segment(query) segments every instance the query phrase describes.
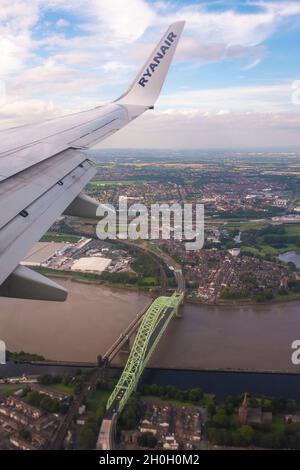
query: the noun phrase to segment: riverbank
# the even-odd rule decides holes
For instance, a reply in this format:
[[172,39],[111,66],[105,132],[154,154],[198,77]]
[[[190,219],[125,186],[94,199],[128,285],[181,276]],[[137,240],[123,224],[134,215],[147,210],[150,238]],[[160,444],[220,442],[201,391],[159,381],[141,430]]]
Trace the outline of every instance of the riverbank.
[[[202,367],[197,369],[191,367],[181,368],[172,368],[166,367],[152,366],[149,370],[156,370],[167,371],[171,370],[175,372],[187,371],[194,372],[210,372],[212,373],[217,372],[228,373],[251,374],[293,375],[300,375],[300,366],[294,370],[267,370],[235,368],[230,367],[226,368],[208,368]],[[42,358],[42,360],[35,359],[19,360],[10,359],[7,364],[13,364],[21,369],[23,367],[30,366],[39,368],[43,367],[49,369],[53,368],[62,370],[67,369],[87,369],[92,369],[98,365],[95,363],[79,362],[53,361],[48,359]],[[122,372],[124,366],[113,361],[109,368]],[[16,357],[19,356],[25,355],[25,353],[13,353]],[[5,367],[0,366],[0,371],[5,372]],[[28,354],[28,356],[39,356],[34,354]]]
[[70,280],[72,282],[76,282],[88,285],[104,286],[115,289],[119,289],[131,291],[150,293],[154,293],[159,291],[160,287],[151,287],[131,285],[127,284],[115,283],[100,279],[99,276],[87,273],[71,272],[61,271],[52,269],[44,268],[33,268],[38,272],[49,277],[54,278],[58,278],[66,280]]
[[[106,287],[131,291],[142,292],[147,293],[154,296],[159,293],[160,287],[143,287],[125,284],[113,283],[108,281],[104,281],[91,274],[85,273],[78,273],[55,270],[44,268],[36,268],[35,270],[43,274],[53,278],[59,278],[88,285],[93,285],[106,286]],[[193,305],[197,305],[231,307],[236,307],[238,308],[242,306],[270,305],[280,303],[291,302],[300,300],[300,294],[291,294],[293,293],[282,296],[277,296],[276,298],[263,302],[256,302],[250,299],[226,300],[219,299],[213,303],[205,301],[202,299],[194,299],[188,298],[185,303]]]
[[284,303],[289,302],[300,301],[300,294],[291,294],[293,293],[282,296],[278,296],[273,299],[267,301],[261,302],[257,302],[251,299],[227,300],[223,300],[221,299],[214,302],[208,302],[201,299],[197,300],[198,299],[192,299],[188,298],[185,302],[187,304],[201,306],[201,305],[210,306],[217,306],[221,307],[230,308],[234,307],[239,308],[243,306],[251,306],[268,305]]
[[[300,392],[300,374],[260,372],[232,371],[221,371],[203,370],[199,371],[175,369],[151,368],[146,368],[141,379],[140,384],[173,385],[183,390],[194,388],[201,388],[205,393],[215,395],[217,399],[223,399],[230,395],[240,395],[246,392],[250,393],[267,395],[275,397],[284,397],[299,400]],[[71,373],[75,373],[79,368],[71,367],[41,366],[37,366],[26,364],[19,364],[9,363],[4,366],[0,366],[0,375],[7,377],[14,377],[23,375],[35,377],[47,373],[52,374]],[[112,379],[117,380],[122,372],[121,368],[112,367],[109,372]]]

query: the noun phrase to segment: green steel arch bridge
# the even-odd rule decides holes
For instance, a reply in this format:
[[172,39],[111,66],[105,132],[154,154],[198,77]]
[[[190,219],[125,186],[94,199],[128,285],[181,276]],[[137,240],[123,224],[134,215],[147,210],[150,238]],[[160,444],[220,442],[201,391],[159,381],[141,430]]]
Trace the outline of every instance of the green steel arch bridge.
[[165,264],[173,269],[175,278],[177,283],[177,290],[170,296],[161,296],[155,299],[151,305],[143,315],[143,319],[137,332],[128,360],[120,378],[108,400],[106,412],[102,422],[97,442],[97,449],[109,450],[114,448],[116,424],[119,416],[131,395],[135,390],[137,386],[144,369],[149,361],[152,354],[173,317],[178,315],[179,308],[184,299],[185,287],[185,282],[181,267],[169,256],[161,251],[161,257]]
[[142,373],[166,328],[171,320],[177,313],[184,296],[184,294],[175,292],[171,297],[162,296],[157,298],[148,309],[139,328],[128,359],[122,374],[109,399],[107,405],[107,409],[108,413],[120,413],[123,409],[131,394],[136,388]]
[[143,319],[136,336],[128,360],[120,378],[108,400],[106,413],[102,423],[98,438],[97,447],[103,450],[108,450],[113,448],[115,426],[119,415],[122,411],[131,395],[137,387],[140,377],[159,341],[169,324],[172,318],[178,314],[179,307],[184,298],[184,291],[176,292],[171,297],[161,296],[155,299],[144,315]]

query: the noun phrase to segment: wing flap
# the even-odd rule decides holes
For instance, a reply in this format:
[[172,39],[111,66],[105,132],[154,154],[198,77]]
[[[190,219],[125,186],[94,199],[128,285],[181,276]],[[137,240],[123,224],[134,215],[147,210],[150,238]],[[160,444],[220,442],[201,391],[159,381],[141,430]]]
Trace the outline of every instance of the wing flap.
[[70,149],[63,152],[34,166],[7,179],[0,184],[0,227],[2,227],[12,219],[12,218],[45,192],[52,186],[78,166],[82,164],[87,165],[88,160],[87,155],[74,149]]

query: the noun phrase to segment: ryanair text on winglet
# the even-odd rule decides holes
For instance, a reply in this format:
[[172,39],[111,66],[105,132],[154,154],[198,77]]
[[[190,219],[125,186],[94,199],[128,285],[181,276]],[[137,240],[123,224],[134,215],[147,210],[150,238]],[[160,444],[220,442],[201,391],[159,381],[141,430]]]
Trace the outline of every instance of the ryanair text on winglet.
[[153,57],[152,61],[147,68],[145,72],[138,82],[142,87],[145,87],[152,75],[155,71],[156,67],[158,67],[162,59],[165,57],[166,53],[170,48],[174,42],[175,38],[176,40],[177,35],[172,32],[170,32],[167,37],[163,44],[157,52],[155,56]]

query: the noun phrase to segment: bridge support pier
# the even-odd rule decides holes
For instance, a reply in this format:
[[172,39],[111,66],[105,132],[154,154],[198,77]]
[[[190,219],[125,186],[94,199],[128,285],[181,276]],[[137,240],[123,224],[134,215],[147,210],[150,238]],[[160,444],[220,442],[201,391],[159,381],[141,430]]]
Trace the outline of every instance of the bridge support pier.
[[120,353],[123,354],[129,355],[131,348],[130,342],[130,338],[128,338],[124,343],[122,346],[121,350],[120,348]]
[[175,317],[178,318],[182,318],[183,316],[182,306],[180,305],[179,305],[176,310]]
[[122,366],[126,363],[130,354],[131,348],[130,338],[128,338],[123,344],[119,351],[114,360],[114,363],[122,364]]

